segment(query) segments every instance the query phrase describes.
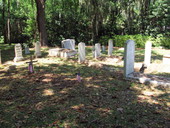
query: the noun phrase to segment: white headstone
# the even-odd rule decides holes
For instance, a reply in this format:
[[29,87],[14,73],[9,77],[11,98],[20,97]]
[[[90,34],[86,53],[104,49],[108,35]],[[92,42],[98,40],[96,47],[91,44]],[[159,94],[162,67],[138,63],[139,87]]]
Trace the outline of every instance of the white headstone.
[[78,44],[78,52],[79,56],[78,54],[78,60],[80,63],[85,61],[85,43],[82,43],[82,42]]
[[145,50],[144,63],[146,66],[149,66],[151,62],[151,57],[152,43],[149,41],[147,41],[145,45]]
[[111,38],[108,42],[108,56],[112,56],[113,48],[113,40]]
[[102,52],[105,52],[105,47],[106,46],[102,45]]
[[134,72],[134,68],[135,54],[135,42],[132,40],[128,40],[125,42],[125,46],[124,59],[124,76],[127,77],[128,77],[128,75]]
[[101,52],[101,48],[100,43],[96,43],[95,46],[95,58],[98,59],[96,58],[100,57],[101,53],[99,52]]
[[24,43],[25,50],[25,54],[29,54],[30,53],[29,48],[26,43],[25,45]]
[[15,45],[15,55],[14,62],[15,62],[23,60],[22,50],[21,43],[20,45],[19,43]]
[[65,39],[67,40],[63,40],[62,43],[62,47],[68,49],[75,50],[75,40],[73,39]]
[[34,53],[36,57],[40,57],[42,55],[41,52],[41,46],[40,42],[36,42],[35,45],[35,53]]
[[170,54],[167,54],[163,56],[163,64],[170,64]]
[[95,56],[95,46],[93,44],[92,49],[92,53],[94,59]]

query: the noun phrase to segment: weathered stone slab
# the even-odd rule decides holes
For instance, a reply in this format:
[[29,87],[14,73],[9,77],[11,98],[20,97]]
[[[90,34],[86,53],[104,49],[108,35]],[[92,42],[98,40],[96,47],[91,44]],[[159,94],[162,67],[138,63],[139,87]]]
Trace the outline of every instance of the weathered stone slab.
[[35,45],[35,53],[34,53],[36,57],[41,57],[42,55],[41,50],[41,46],[40,42],[36,42]]
[[75,50],[75,40],[73,39],[65,39],[67,40],[63,40],[62,43],[62,48],[68,49]]
[[60,53],[63,49],[64,51],[64,48],[55,48],[53,49],[49,49],[49,56],[55,56],[60,57]]
[[24,44],[25,52],[25,54],[30,54],[29,48],[27,44]]
[[127,80],[134,80],[139,82],[140,83],[144,84],[148,84],[156,86],[158,86],[166,88],[170,88],[170,78],[162,77],[154,75],[148,75],[135,72],[130,74],[129,75],[127,78]]
[[134,72],[134,68],[135,54],[135,42],[132,40],[128,40],[125,42],[125,46],[124,59],[124,76],[127,77],[128,77],[128,75]]
[[82,42],[78,44],[78,62],[82,63],[83,62],[85,61],[85,43],[82,43]]
[[65,49],[61,51],[60,52],[60,57],[63,58],[69,58],[76,55],[77,53],[77,51],[73,50]]
[[56,48],[54,49],[50,49],[49,52],[49,56],[55,56],[65,58],[70,58],[71,56],[75,56],[77,53],[77,51],[68,49],[60,48]]
[[112,56],[113,48],[113,40],[110,39],[108,42],[108,56]]
[[23,60],[22,50],[21,43],[20,45],[19,43],[15,45],[15,55],[14,62],[15,62]]
[[151,62],[151,57],[152,43],[149,41],[147,41],[145,45],[145,50],[144,63],[146,66],[149,66]]
[[102,45],[102,52],[105,52],[105,47],[106,46]]
[[101,48],[100,43],[96,43],[95,46],[95,57],[96,59],[100,57],[101,55]]
[[163,64],[170,64],[170,54],[166,54],[168,55],[164,55],[163,58]]

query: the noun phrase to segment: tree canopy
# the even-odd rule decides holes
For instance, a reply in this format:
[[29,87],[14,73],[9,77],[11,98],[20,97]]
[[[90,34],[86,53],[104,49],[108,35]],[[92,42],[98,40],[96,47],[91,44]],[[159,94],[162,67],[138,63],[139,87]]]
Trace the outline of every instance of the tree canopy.
[[155,37],[160,36],[169,36],[170,32],[170,0],[105,0],[52,0],[48,1],[42,0],[2,0],[0,3],[0,9],[2,13],[0,15],[0,41],[7,43],[14,43],[18,42],[25,43],[37,41],[40,37],[38,33],[39,28],[37,20],[38,6],[36,6],[36,1],[43,1],[45,8],[45,24],[44,28],[47,31],[48,43],[45,40],[46,45],[50,45],[52,46],[59,45],[62,39],[69,38],[75,38],[78,42],[82,41],[90,43],[90,42],[95,43],[99,41],[103,36],[107,36],[111,38],[114,35],[132,35],[139,34],[151,36]]

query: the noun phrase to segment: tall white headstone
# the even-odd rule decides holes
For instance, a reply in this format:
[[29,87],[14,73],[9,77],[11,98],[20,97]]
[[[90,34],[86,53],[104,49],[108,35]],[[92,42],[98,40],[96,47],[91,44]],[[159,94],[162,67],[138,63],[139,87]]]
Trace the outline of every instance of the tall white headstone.
[[146,66],[149,66],[151,62],[151,57],[152,43],[149,41],[147,41],[145,45],[145,50],[144,63]]
[[112,56],[113,48],[113,40],[111,38],[108,42],[108,56]]
[[42,55],[41,50],[41,46],[40,42],[36,42],[35,45],[35,53],[34,53],[36,57],[40,57]]
[[128,40],[125,42],[125,46],[124,59],[124,76],[127,77],[128,77],[128,75],[134,72],[134,68],[135,56],[135,42],[132,40]]
[[15,45],[15,55],[14,62],[15,62],[23,60],[22,50],[21,43],[20,45],[19,43]]
[[78,57],[78,61],[81,63],[85,61],[85,43],[82,43],[82,42],[78,44],[78,55],[79,53]]
[[95,58],[98,59],[96,58],[100,57],[101,53],[101,48],[100,43],[96,43],[95,46]]

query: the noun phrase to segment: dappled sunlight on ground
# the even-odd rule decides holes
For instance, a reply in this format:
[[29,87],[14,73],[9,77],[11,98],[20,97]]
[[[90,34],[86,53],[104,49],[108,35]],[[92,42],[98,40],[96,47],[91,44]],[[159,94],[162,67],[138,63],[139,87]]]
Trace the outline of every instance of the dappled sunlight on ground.
[[51,89],[45,89],[43,92],[43,96],[50,96],[54,95],[54,91]]
[[[89,67],[85,64],[79,64],[73,61],[68,61],[53,57],[49,58],[37,58],[38,62],[34,64],[35,72],[34,74],[29,74],[27,70],[27,65],[18,66],[16,70],[8,72],[3,70],[0,76],[0,113],[2,113],[0,124],[4,127],[11,127],[17,124],[18,127],[87,127],[91,128],[124,127],[165,127],[170,123],[169,114],[169,90],[148,85],[144,85],[124,80],[122,72],[120,71],[111,72],[102,68]],[[76,75],[77,71],[81,73],[82,82],[78,82],[76,79]]]

